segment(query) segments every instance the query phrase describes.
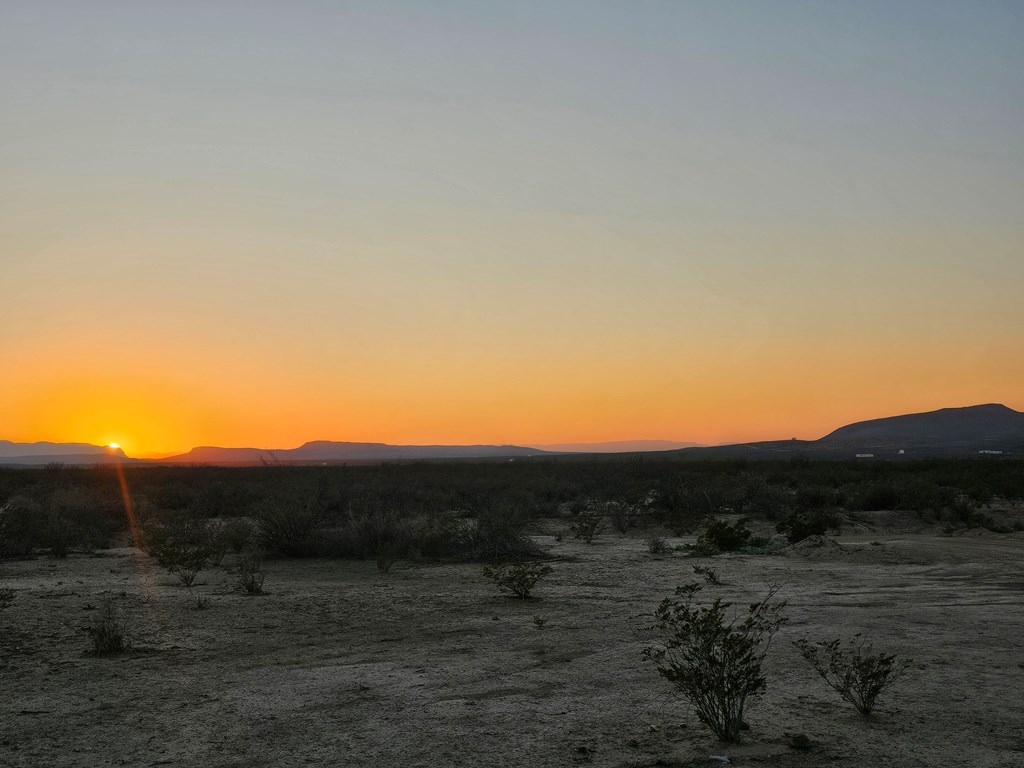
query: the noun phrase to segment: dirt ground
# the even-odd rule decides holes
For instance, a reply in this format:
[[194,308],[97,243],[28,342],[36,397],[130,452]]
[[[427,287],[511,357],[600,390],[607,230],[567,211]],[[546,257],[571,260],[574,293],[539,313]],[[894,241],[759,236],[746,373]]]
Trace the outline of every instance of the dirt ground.
[[[502,598],[476,565],[402,566],[383,576],[372,561],[270,561],[264,597],[243,596],[224,567],[202,572],[194,591],[211,598],[208,610],[196,610],[187,590],[149,558],[127,548],[59,560],[44,558],[0,563],[0,586],[14,588],[17,598],[0,617],[0,765],[33,768],[122,765],[135,766],[632,766],[713,765],[710,755],[727,755],[734,765],[809,766],[953,766],[1020,768],[1024,761],[1024,534],[945,536],[888,529],[845,536],[770,556],[723,556],[712,559],[648,555],[643,538],[606,533],[592,546],[540,536],[553,555],[553,572],[527,601]],[[717,743],[641,654],[651,640],[652,610],[678,584],[692,580],[692,564],[712,564],[726,584],[705,590],[744,605],[778,582],[790,618],[768,656],[769,688],[749,709],[746,742],[740,746]],[[867,721],[820,680],[789,641],[852,635],[863,631],[881,648],[913,658],[913,666],[875,717]],[[135,648],[122,656],[96,659],[83,654],[89,639],[83,630],[106,595],[127,615]],[[788,747],[790,733],[805,733],[814,745],[808,752]]]

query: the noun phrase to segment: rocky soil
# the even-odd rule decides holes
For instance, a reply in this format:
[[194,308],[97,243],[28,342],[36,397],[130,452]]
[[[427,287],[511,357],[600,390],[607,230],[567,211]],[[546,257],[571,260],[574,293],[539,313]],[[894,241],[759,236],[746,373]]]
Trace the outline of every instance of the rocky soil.
[[[381,575],[372,561],[269,561],[265,597],[246,596],[234,589],[230,555],[221,567],[202,572],[192,592],[209,599],[209,608],[197,610],[192,594],[148,557],[128,548],[60,559],[43,558],[0,563],[0,586],[14,589],[16,599],[0,616],[0,765],[27,768],[81,766],[516,766],[710,766],[709,755],[726,755],[734,765],[801,766],[959,766],[1007,768],[1024,766],[1024,533],[950,536],[878,530],[799,546],[771,556],[651,557],[642,538],[605,534],[593,546],[539,537],[552,554],[553,572],[527,601],[503,598],[475,565],[403,566]],[[725,583],[705,590],[744,605],[778,583],[790,617],[770,651],[768,692],[750,706],[745,744],[718,744],[641,654],[652,641],[652,610],[678,584],[693,580],[693,564],[713,564]],[[872,719],[867,721],[822,682],[791,645],[793,639],[843,637],[861,632],[878,646],[914,659],[910,671]],[[86,656],[88,626],[104,598],[110,598],[128,620],[133,649],[107,659]],[[798,732],[810,737],[811,750],[792,749],[788,740]]]

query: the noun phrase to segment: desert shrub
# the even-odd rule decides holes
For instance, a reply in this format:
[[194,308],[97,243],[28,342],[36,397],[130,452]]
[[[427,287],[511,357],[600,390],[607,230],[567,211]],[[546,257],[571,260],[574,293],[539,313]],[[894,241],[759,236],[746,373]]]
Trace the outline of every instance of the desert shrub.
[[900,498],[899,491],[892,483],[884,482],[878,482],[856,490],[847,502],[847,508],[852,510],[865,511],[893,510],[900,508]]
[[606,525],[604,516],[598,512],[593,510],[587,510],[579,513],[571,527],[574,538],[584,541],[588,545],[593,543],[596,539],[603,531]]
[[0,557],[21,557],[29,555],[42,537],[42,509],[40,504],[33,499],[22,495],[18,495],[9,499],[0,509]]
[[265,574],[262,568],[262,555],[257,551],[251,551],[240,554],[237,566],[237,587],[249,595],[264,595],[263,586],[265,579]]
[[816,511],[793,511],[776,525],[776,530],[780,533],[784,534],[790,543],[795,543],[803,540],[813,535],[824,535],[828,530],[838,528],[842,522],[838,514],[818,510]]
[[130,642],[127,636],[127,624],[115,607],[113,602],[109,597],[101,601],[98,611],[94,616],[92,624],[84,629],[90,636],[91,644],[88,653],[94,656],[114,655],[130,649]]
[[56,510],[51,509],[47,515],[47,520],[42,532],[42,545],[49,549],[52,556],[64,559],[69,553],[74,536],[70,522]]
[[765,476],[758,474],[747,477],[743,488],[742,513],[768,519],[773,521],[779,519],[789,509],[790,497],[784,488],[769,483]]
[[211,601],[209,597],[203,595],[190,587],[189,590],[189,596],[193,608],[197,610],[206,610],[211,606]]
[[476,517],[463,521],[456,531],[450,546],[453,556],[458,559],[481,560],[505,558],[520,559],[532,559],[543,555],[542,551],[525,532],[526,524],[525,513],[516,505],[507,506],[499,502],[478,510]]
[[199,573],[203,570],[211,555],[210,548],[200,545],[192,545],[175,541],[167,541],[153,547],[151,552],[157,559],[159,563],[178,578],[184,586],[191,587]]
[[686,535],[699,528],[704,522],[713,506],[706,492],[677,481],[662,482],[653,495],[653,505],[659,513],[662,524],[676,536]]
[[513,598],[526,599],[531,597],[532,590],[539,580],[548,575],[553,570],[550,566],[533,563],[522,563],[499,567],[484,567],[483,572],[484,576],[495,582],[499,588],[510,593]]
[[758,534],[753,534],[748,538],[746,547],[750,549],[763,549],[769,547],[772,541],[771,537]]
[[841,494],[833,488],[815,485],[797,488],[793,501],[794,508],[799,511],[810,511],[837,507],[841,505],[842,499]]
[[13,589],[9,588],[0,588],[0,611],[4,610],[12,604],[15,597],[15,593]]
[[978,503],[967,494],[959,494],[950,502],[948,507],[952,521],[957,524],[971,526],[978,511]]
[[377,549],[375,559],[378,572],[385,574],[389,573],[394,564],[399,560],[399,547],[396,543],[388,541],[381,544]]
[[258,505],[254,513],[260,545],[269,552],[276,552],[287,557],[304,557],[316,554],[318,535],[325,522],[325,514],[321,500],[316,495],[296,498],[285,497],[273,500],[268,500]]
[[718,599],[704,607],[695,602],[703,585],[694,583],[678,587],[675,592],[676,598],[665,598],[657,609],[655,630],[662,632],[661,644],[644,649],[645,656],[657,665],[657,671],[673,685],[695,708],[699,719],[722,741],[738,742],[748,699],[762,694],[767,684],[762,665],[774,635],[786,620],[783,614],[785,603],[772,601],[777,589],[772,587],[764,599],[749,606],[747,613],[729,616],[731,604]]
[[858,634],[845,645],[838,639],[813,643],[803,638],[794,643],[801,654],[814,668],[826,683],[865,716],[870,716],[880,695],[896,683],[911,664],[910,659],[899,659],[896,655],[873,651],[873,646]]
[[716,520],[709,523],[698,542],[698,551],[705,552],[719,551],[723,552],[734,551],[744,546],[751,536],[751,532],[747,526],[747,519],[740,519],[730,523],[723,520]]
[[215,518],[204,521],[202,526],[201,541],[208,554],[207,560],[210,565],[215,567],[220,566],[229,549],[231,549],[230,532],[227,521]]
[[653,555],[661,555],[668,554],[672,551],[670,546],[666,537],[658,535],[654,535],[647,539],[647,548],[649,553]]
[[707,583],[715,585],[721,585],[722,583],[717,573],[716,569],[706,566],[694,565],[692,569],[695,574],[703,577]]
[[253,524],[249,519],[239,517],[221,520],[222,529],[221,534],[230,549],[237,554],[242,552],[250,546],[254,535]]

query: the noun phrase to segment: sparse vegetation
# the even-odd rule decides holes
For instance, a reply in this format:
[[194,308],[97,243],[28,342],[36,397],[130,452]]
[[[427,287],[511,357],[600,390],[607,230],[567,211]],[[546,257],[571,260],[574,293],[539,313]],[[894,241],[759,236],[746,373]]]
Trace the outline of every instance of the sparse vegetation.
[[13,602],[15,598],[15,593],[13,589],[9,588],[0,588],[0,612],[8,608]]
[[657,609],[655,630],[662,634],[661,644],[645,649],[645,656],[657,665],[657,669],[694,707],[701,722],[723,741],[739,742],[748,700],[763,693],[767,684],[762,665],[774,635],[786,620],[783,614],[785,603],[773,601],[778,588],[770,588],[765,598],[749,606],[745,614],[730,615],[731,604],[719,598],[704,607],[696,602],[703,585],[692,583],[676,588],[676,598],[665,598]]
[[485,567],[483,571],[484,576],[495,582],[500,589],[509,592],[511,596],[520,599],[527,599],[531,597],[533,589],[540,580],[552,572],[552,567],[536,563],[522,563],[499,567]]
[[911,660],[901,659],[897,655],[874,651],[871,643],[858,634],[845,644],[838,639],[813,643],[806,639],[797,640],[794,644],[823,680],[866,717],[870,716],[875,708],[878,698],[901,678],[911,664]]

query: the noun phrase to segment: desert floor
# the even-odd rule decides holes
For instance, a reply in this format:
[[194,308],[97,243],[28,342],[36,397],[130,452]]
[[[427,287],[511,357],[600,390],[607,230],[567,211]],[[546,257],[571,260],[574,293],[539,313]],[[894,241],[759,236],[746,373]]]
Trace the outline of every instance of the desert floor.
[[[225,567],[202,572],[194,591],[211,598],[208,610],[196,610],[187,590],[148,557],[128,548],[57,560],[44,557],[0,563],[0,585],[15,589],[16,600],[0,617],[0,765],[39,768],[70,766],[562,766],[587,763],[597,766],[711,765],[709,755],[727,755],[734,765],[1024,767],[1024,533],[949,536],[870,525],[822,546],[798,546],[781,555],[704,558],[648,555],[643,538],[606,533],[593,545],[538,537],[551,552],[553,572],[529,601],[502,598],[476,565],[398,566],[383,576],[372,561],[269,561],[265,597],[243,596]],[[777,582],[790,619],[770,651],[768,691],[750,706],[744,745],[718,744],[641,654],[651,640],[652,610],[678,584],[693,580],[692,564],[712,564],[726,584],[704,591],[746,604]],[[822,682],[790,644],[796,638],[846,637],[861,631],[882,648],[913,658],[913,666],[877,715],[867,721]],[[109,659],[86,657],[86,627],[102,598],[111,596],[130,621],[133,651]],[[788,747],[791,733],[805,733],[814,744],[808,752]]]

